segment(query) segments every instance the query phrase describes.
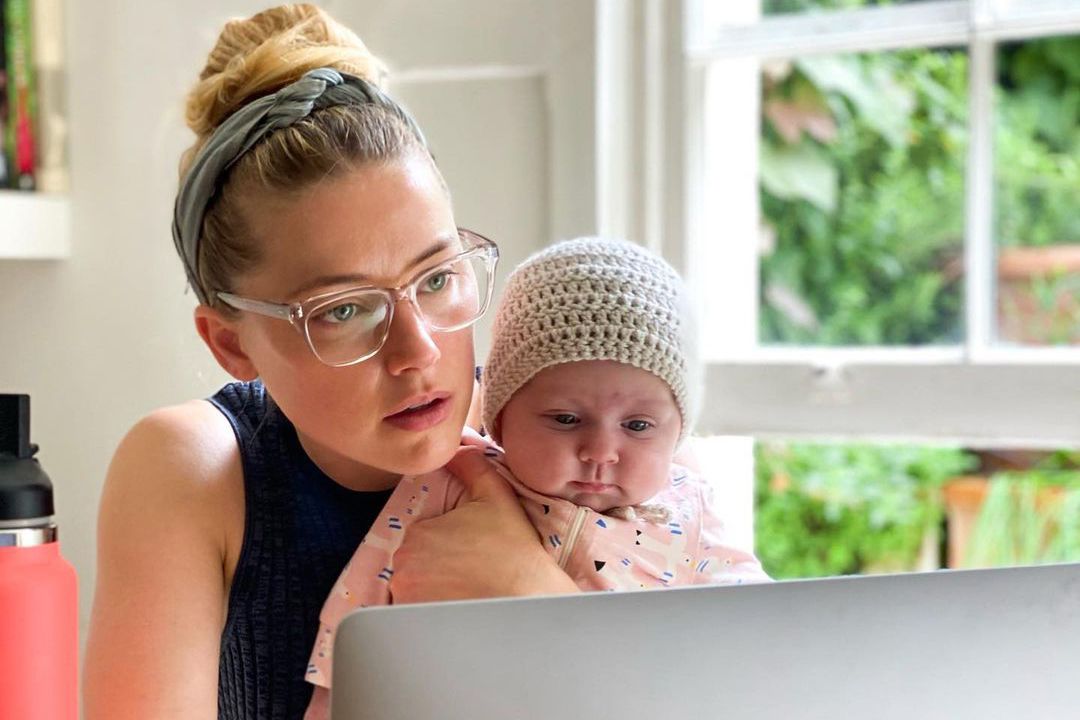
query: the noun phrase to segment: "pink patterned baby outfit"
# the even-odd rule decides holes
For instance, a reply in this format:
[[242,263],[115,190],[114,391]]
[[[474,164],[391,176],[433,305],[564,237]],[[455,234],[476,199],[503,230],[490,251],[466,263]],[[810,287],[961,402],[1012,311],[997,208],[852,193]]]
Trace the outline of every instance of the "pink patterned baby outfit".
[[[726,544],[723,524],[711,506],[711,488],[701,478],[682,466],[670,466],[670,486],[642,507],[660,508],[660,520],[641,518],[625,519],[603,514],[565,500],[541,495],[521,485],[504,469],[494,448],[485,453],[514,487],[527,514],[543,540],[544,546],[582,591],[606,591],[665,587],[696,584],[737,584],[770,580],[753,554]],[[332,648],[336,628],[346,614],[360,607],[392,604],[389,581],[393,573],[393,556],[411,522],[441,515],[456,506],[464,493],[462,484],[444,469],[421,476],[403,478],[334,586],[320,614],[320,628],[307,672],[307,680],[318,686],[330,688]]]

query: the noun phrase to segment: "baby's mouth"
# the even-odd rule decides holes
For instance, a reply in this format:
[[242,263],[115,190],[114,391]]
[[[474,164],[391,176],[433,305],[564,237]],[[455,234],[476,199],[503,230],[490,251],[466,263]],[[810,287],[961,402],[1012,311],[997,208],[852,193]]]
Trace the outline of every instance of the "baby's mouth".
[[572,484],[582,491],[592,493],[604,493],[609,492],[615,489],[616,485],[610,483],[592,482],[573,482]]

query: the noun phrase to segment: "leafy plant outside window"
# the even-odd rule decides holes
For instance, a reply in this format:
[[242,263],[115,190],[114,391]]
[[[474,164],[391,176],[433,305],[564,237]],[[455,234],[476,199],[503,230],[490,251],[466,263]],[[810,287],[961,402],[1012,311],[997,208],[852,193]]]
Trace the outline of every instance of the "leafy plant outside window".
[[[765,241],[761,261],[760,337],[762,342],[811,345],[917,345],[955,343],[962,341],[962,258],[967,96],[967,57],[963,52],[931,49],[851,56],[806,58],[765,66],[760,181]],[[1002,246],[1042,246],[1080,242],[1080,74],[1080,37],[1065,37],[1001,46],[998,55],[999,82],[995,118],[995,230]]]
[[756,551],[766,570],[775,578],[816,577],[914,569],[928,532],[932,540],[944,517],[940,488],[950,478],[974,468],[976,457],[958,449],[909,446],[835,445],[767,443],[755,448],[756,483],[755,496]]
[[[987,493],[967,547],[965,562],[969,567],[987,567],[1080,561],[1080,472],[1074,463],[1075,459],[1061,453],[1028,471],[999,473],[990,478]],[[1052,462],[1064,456],[1066,463]]]
[[958,51],[917,51],[861,56],[808,58],[766,67],[763,106],[765,118],[760,168],[763,217],[774,243],[762,256],[761,341],[816,345],[919,345],[961,341],[962,289],[959,274],[946,269],[960,256],[963,237],[963,167],[966,145],[966,56]]

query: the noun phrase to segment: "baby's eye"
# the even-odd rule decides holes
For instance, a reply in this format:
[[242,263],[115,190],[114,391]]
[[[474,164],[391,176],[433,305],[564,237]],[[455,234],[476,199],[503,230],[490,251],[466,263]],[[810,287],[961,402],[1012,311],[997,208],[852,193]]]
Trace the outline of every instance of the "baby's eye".
[[561,413],[552,416],[552,418],[557,424],[564,425],[572,425],[577,423],[578,419],[575,415],[568,413]]
[[652,423],[644,420],[636,419],[624,423],[624,427],[634,432],[643,432],[653,426]]

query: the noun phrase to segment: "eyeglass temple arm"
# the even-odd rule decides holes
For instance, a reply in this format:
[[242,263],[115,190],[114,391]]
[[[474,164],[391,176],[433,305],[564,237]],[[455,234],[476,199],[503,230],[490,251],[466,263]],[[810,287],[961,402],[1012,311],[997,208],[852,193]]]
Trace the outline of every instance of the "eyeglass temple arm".
[[228,293],[218,293],[218,297],[236,309],[252,312],[266,316],[280,318],[288,321],[292,321],[292,306],[244,298]]

